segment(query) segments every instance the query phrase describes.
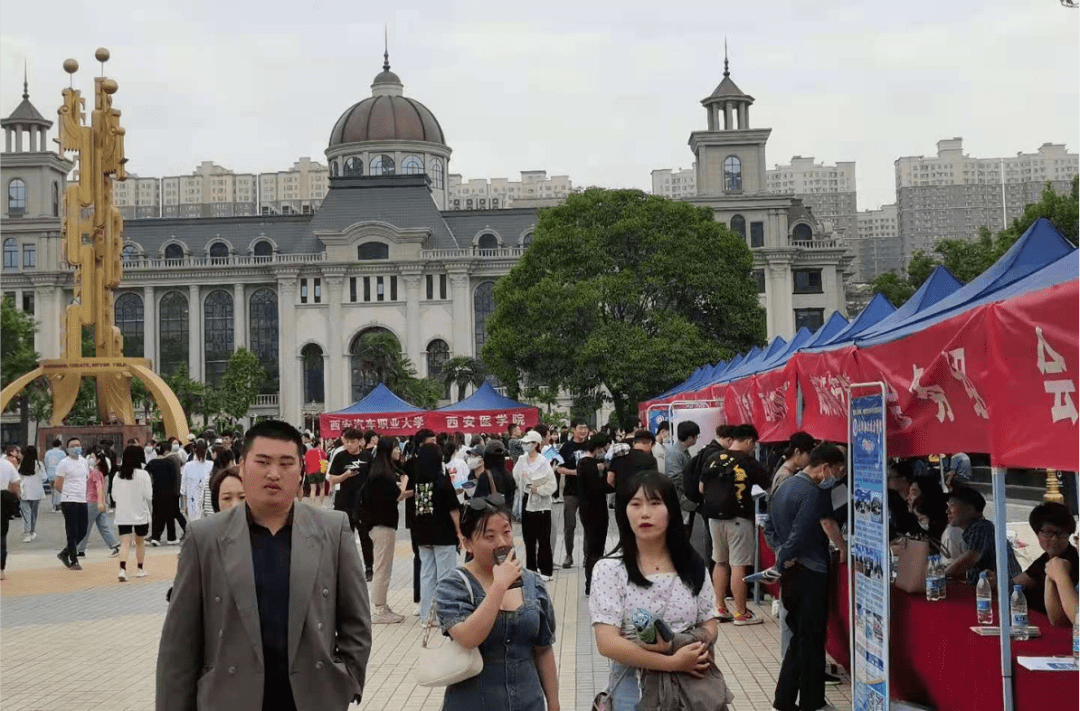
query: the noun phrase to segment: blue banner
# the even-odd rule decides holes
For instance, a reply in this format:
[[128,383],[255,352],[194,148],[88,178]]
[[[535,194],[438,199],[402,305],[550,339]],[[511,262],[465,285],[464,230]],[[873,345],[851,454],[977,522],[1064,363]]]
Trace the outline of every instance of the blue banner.
[[650,411],[648,415],[648,428],[654,435],[658,432],[659,424],[667,420],[668,410],[659,408]]
[[853,577],[852,592],[854,602],[852,663],[853,705],[855,711],[879,711],[889,708],[889,637],[891,562],[888,536],[888,519],[885,399],[883,392],[851,398],[849,423],[851,499],[849,503],[851,526],[849,541]]

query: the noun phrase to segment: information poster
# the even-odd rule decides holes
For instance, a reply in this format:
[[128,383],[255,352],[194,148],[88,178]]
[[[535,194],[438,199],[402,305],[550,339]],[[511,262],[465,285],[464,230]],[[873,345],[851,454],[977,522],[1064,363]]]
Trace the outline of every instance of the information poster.
[[878,711],[889,708],[888,672],[889,668],[890,555],[888,542],[887,469],[885,428],[886,405],[883,391],[868,395],[853,396],[850,400],[850,418],[851,497],[850,504],[851,528],[849,540],[853,570],[853,634],[852,675],[854,688],[853,707],[856,711]]

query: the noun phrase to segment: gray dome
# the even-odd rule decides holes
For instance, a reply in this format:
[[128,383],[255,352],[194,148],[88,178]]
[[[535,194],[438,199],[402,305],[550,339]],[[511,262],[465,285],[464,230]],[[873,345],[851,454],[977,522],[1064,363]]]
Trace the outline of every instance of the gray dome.
[[409,140],[445,144],[444,134],[434,114],[420,102],[402,96],[380,95],[367,98],[354,105],[344,112],[333,128],[329,143],[331,147],[341,144],[369,141]]

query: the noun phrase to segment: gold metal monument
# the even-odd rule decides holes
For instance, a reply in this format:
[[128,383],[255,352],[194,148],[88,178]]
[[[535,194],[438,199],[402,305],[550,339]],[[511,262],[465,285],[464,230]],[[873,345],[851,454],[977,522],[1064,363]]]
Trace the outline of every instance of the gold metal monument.
[[[47,377],[53,400],[51,426],[60,426],[75,403],[83,376],[96,379],[98,410],[102,423],[136,424],[130,383],[134,376],[146,385],[161,413],[166,434],[185,440],[188,433],[186,418],[178,400],[165,381],[152,370],[149,359],[123,357],[123,337],[114,323],[114,291],[122,279],[122,217],[113,203],[113,180],[125,181],[124,130],[119,123],[121,112],[112,107],[112,96],[118,89],[117,81],[103,76],[95,78],[95,104],[89,127],[85,124],[85,101],[75,88],[63,89],[63,106],[58,110],[60,155],[72,150],[78,153],[77,180],[67,186],[64,197],[63,250],[65,261],[74,267],[74,303],[67,307],[64,317],[64,349],[61,359],[40,361],[39,367],[10,383],[0,394],[0,410],[37,377]],[[82,357],[82,335],[84,326],[94,329],[95,356]],[[71,76],[78,70],[78,62],[69,58],[62,65]],[[99,48],[94,55],[103,66],[110,56],[107,49]]]

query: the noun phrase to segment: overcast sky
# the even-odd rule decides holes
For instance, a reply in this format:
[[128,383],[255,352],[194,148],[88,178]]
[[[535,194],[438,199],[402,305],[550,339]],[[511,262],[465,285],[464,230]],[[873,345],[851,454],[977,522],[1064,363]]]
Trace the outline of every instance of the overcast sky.
[[691,166],[688,134],[707,125],[701,101],[722,77],[724,36],[729,38],[732,78],[755,99],[750,125],[773,128],[766,155],[769,168],[798,154],[829,163],[856,160],[860,210],[895,201],[893,162],[899,156],[934,154],[936,140],[962,135],[966,153],[984,158],[1034,151],[1044,142],[1064,142],[1074,153],[1080,143],[1078,11],[1063,9],[1057,0],[908,0],[890,3],[840,0],[755,2],[546,0],[523,7],[502,0],[388,2],[203,0],[91,3],[75,0],[11,1],[0,8],[0,113],[6,116],[20,101],[23,61],[28,62],[31,99],[44,116],[53,120],[67,78],[60,63],[73,56],[82,64],[75,82],[93,102],[94,48],[105,45],[113,53],[106,72],[118,80],[129,170],[142,176],[185,175],[206,159],[238,172],[285,170],[301,155],[321,160],[333,124],[349,106],[370,95],[370,85],[382,62],[384,22],[389,26],[391,65],[404,81],[406,95],[424,103],[437,115],[453,153],[449,170],[468,178],[518,177],[522,169],[569,175],[574,184],[650,189],[650,170]]

